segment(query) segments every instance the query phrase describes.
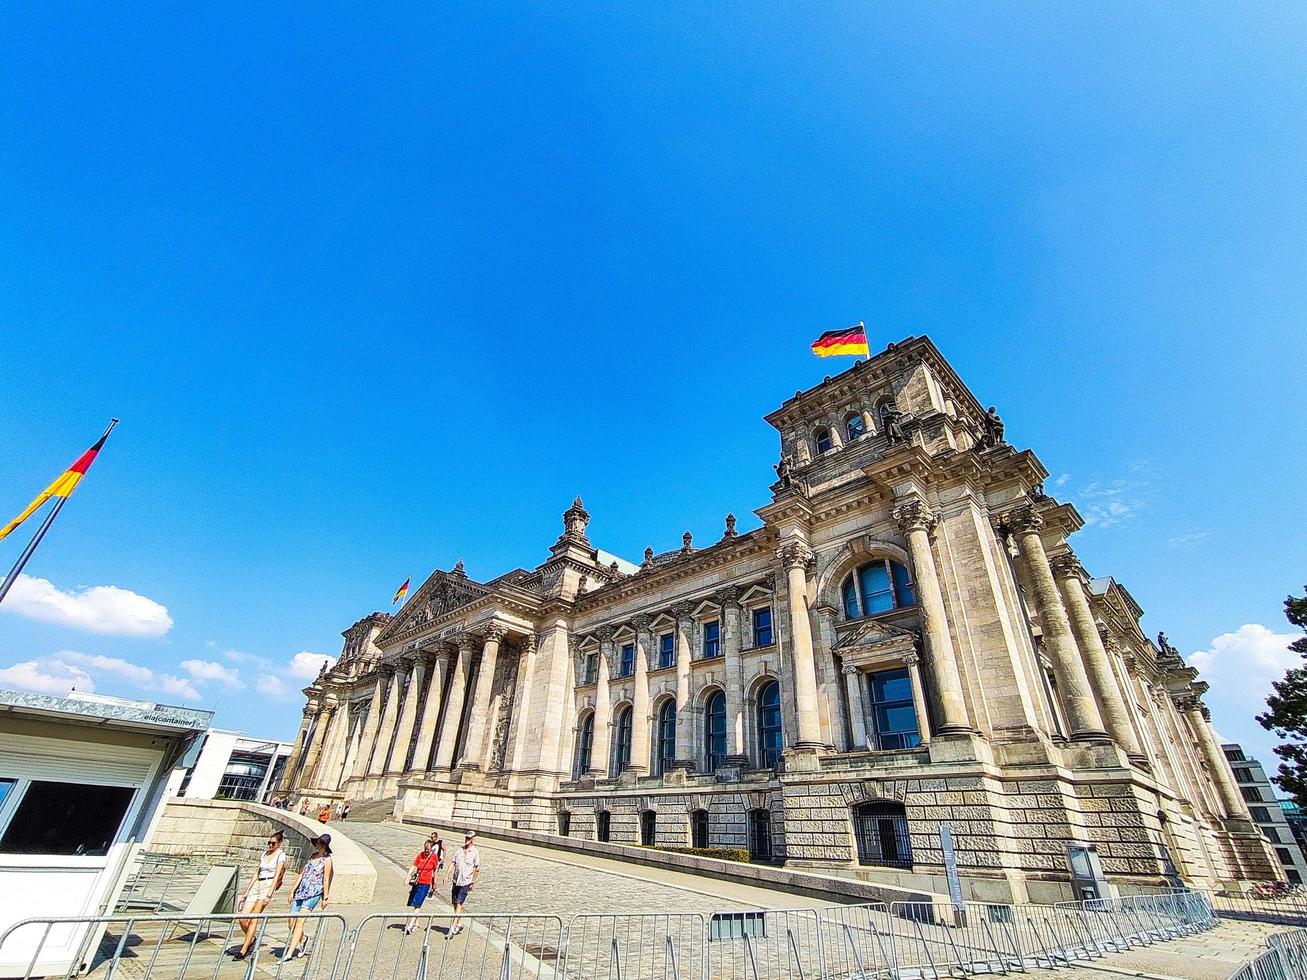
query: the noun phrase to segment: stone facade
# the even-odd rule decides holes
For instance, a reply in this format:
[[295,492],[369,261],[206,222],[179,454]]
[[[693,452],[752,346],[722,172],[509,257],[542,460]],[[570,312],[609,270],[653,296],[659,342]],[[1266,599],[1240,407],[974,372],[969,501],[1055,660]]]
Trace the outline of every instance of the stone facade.
[[680,548],[629,563],[599,551],[588,538],[589,515],[578,497],[544,564],[476,583],[461,568],[435,572],[394,617],[376,612],[347,629],[342,657],[312,685],[284,787],[317,799],[388,799],[405,815],[659,846],[749,847],[759,857],[905,887],[943,891],[942,821],[952,829],[965,889],[977,899],[1044,901],[1071,898],[1067,844],[1093,844],[1110,884],[1126,891],[1182,883],[1206,886],[1278,877],[1281,872],[1253,825],[1200,701],[1205,687],[1163,639],[1154,644],[1138,627],[1142,611],[1119,582],[1086,574],[1068,541],[1083,522],[1073,507],[1043,492],[1046,471],[1032,452],[1008,445],[996,413],[984,410],[927,338],[911,338],[787,401],[766,419],[780,434],[781,461],[758,529],[740,533],[729,514],[720,539],[700,548],[686,532]]

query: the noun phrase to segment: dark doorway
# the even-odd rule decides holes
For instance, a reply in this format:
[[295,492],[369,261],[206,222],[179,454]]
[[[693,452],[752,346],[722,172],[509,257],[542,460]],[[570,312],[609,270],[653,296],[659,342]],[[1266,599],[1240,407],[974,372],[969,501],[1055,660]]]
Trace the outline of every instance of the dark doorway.
[[749,843],[750,859],[754,861],[770,861],[772,857],[772,851],[770,821],[770,812],[766,809],[759,808],[749,811]]
[[691,831],[691,846],[695,848],[709,848],[709,815],[707,810],[701,809],[692,812],[690,817]]
[[605,810],[597,812],[596,819],[596,836],[598,841],[603,842],[609,842],[610,838],[611,822],[611,813]]
[[641,811],[640,818],[641,844],[644,846],[654,846],[656,838],[656,812],[652,810]]
[[859,864],[874,865],[911,869],[912,858],[905,807],[896,802],[879,801],[857,805],[852,812]]

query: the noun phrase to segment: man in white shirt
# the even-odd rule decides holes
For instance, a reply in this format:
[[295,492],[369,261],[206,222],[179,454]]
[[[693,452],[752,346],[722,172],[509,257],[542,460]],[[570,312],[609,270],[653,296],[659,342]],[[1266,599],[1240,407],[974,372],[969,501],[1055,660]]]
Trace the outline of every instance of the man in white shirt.
[[463,846],[454,852],[451,860],[452,876],[452,887],[451,900],[455,913],[447,938],[451,938],[463,930],[462,919],[464,904],[472,887],[479,879],[480,865],[479,851],[475,845],[475,832],[470,830],[466,832]]

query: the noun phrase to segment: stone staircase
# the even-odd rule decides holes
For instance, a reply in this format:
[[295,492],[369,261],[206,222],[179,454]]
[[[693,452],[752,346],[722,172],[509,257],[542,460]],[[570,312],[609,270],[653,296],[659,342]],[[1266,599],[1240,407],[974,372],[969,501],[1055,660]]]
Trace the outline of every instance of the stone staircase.
[[392,797],[381,800],[362,802],[351,805],[350,815],[345,822],[346,826],[354,822],[378,823],[392,819],[396,799]]

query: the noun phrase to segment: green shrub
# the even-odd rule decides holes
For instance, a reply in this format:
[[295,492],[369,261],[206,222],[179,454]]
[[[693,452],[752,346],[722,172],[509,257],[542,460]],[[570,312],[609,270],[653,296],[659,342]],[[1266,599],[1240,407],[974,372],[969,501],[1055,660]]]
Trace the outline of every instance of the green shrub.
[[750,854],[747,848],[727,848],[715,847],[703,848],[656,846],[650,848],[674,853],[705,857],[735,862],[750,863]]

